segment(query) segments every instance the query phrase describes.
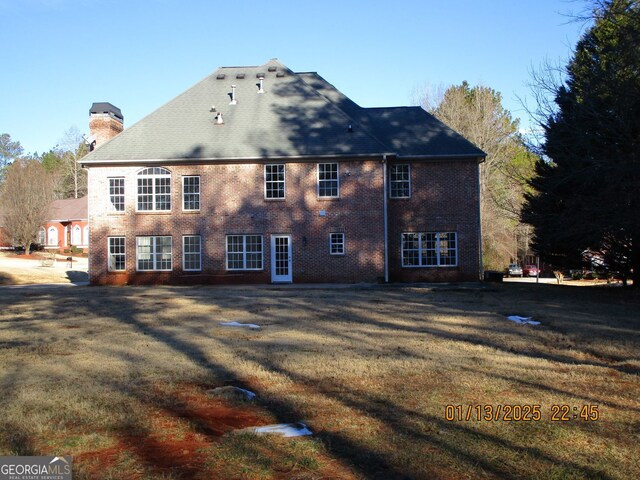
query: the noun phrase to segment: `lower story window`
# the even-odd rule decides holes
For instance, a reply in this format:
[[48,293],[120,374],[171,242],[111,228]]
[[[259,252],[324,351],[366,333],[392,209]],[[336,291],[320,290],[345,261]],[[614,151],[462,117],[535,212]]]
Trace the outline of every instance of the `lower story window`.
[[123,271],[126,269],[125,264],[126,256],[125,237],[108,237],[108,271]]
[[330,255],[345,255],[345,233],[330,233]]
[[183,270],[188,271],[201,271],[201,238],[199,235],[183,236]]
[[142,271],[170,271],[172,268],[172,236],[145,236],[136,238],[136,248],[137,270]]
[[263,239],[262,235],[226,235],[226,264],[227,270],[263,270]]
[[426,233],[402,233],[402,267],[420,267],[457,266],[457,232],[428,232]]

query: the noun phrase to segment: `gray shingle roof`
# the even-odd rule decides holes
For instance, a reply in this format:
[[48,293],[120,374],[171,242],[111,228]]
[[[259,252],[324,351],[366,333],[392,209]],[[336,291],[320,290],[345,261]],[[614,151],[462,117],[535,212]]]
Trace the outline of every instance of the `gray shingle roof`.
[[[418,107],[375,109],[361,108],[315,73],[294,73],[275,59],[261,66],[221,68],[92,152],[81,160],[86,164],[120,161],[131,162],[139,161],[220,160],[299,157],[379,155],[389,153],[401,156],[422,155],[484,156],[483,152]],[[236,105],[230,105],[232,85],[236,85]],[[260,73],[264,75],[264,94],[258,93]],[[215,115],[221,113],[225,125],[216,125]]]
[[49,221],[61,221],[84,220],[88,220],[88,196],[79,198],[61,199],[55,200],[49,205],[47,219]]

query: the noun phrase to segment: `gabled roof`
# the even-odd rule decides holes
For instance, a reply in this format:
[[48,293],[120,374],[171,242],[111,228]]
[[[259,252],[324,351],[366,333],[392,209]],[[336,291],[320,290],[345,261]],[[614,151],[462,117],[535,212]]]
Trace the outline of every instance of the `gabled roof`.
[[80,198],[63,199],[55,200],[49,205],[47,221],[52,221],[65,222],[75,220],[88,220],[88,197],[85,196]]
[[[484,157],[484,153],[469,142],[418,107],[404,107],[388,109],[370,109],[360,107],[315,73],[295,73],[275,59],[261,66],[221,68],[92,152],[81,160],[83,164],[122,162],[135,162],[207,160],[243,160],[332,156],[370,156],[388,154],[402,156],[459,156]],[[217,113],[222,113],[223,125],[216,125]],[[259,93],[260,76],[264,77],[263,83],[264,93]],[[230,104],[234,84],[236,104]]]

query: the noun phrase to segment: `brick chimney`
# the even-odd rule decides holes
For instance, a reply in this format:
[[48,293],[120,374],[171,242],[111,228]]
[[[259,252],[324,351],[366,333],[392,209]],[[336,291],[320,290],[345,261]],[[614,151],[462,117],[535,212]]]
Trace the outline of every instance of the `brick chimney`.
[[123,131],[123,116],[120,109],[107,102],[97,102],[92,104],[90,111],[89,127],[90,131],[89,144],[90,142],[90,151],[100,146]]

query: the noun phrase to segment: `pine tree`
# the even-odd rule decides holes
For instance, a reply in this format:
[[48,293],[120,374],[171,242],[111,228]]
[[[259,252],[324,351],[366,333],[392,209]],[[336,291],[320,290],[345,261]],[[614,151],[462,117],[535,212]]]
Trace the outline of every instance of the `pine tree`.
[[534,247],[542,256],[558,265],[575,265],[589,255],[603,259],[611,270],[626,279],[632,274],[636,288],[640,283],[640,154],[640,3],[636,0],[602,0],[594,8],[594,24],[581,38],[566,69],[566,81],[556,89],[555,103],[558,109],[543,124],[545,135],[543,151],[546,158],[537,165],[537,176],[530,182],[534,192],[527,195],[522,220],[535,226]]

